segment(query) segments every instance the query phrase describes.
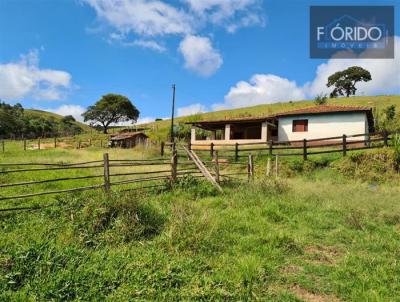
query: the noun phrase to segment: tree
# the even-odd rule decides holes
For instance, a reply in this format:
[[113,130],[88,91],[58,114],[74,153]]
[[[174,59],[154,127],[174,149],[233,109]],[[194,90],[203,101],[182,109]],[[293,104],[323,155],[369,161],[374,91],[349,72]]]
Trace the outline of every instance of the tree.
[[327,103],[327,95],[322,93],[318,95],[317,95],[314,100],[315,104],[319,106],[322,105],[326,105]]
[[85,122],[90,122],[91,125],[100,124],[102,125],[103,131],[106,134],[110,124],[114,123],[130,121],[136,122],[138,118],[140,113],[127,97],[121,95],[115,94],[108,94],[103,96],[100,100],[95,103],[95,105],[88,107],[88,110],[82,114]]
[[362,81],[367,82],[371,80],[371,76],[370,72],[358,66],[353,66],[341,71],[337,72],[330,76],[329,75],[327,87],[335,86],[334,90],[331,92],[330,97],[336,97],[340,95],[348,97],[355,94],[356,90],[355,83]]
[[67,115],[65,116],[61,119],[61,123],[67,124],[71,124],[76,121],[74,117],[71,115]]

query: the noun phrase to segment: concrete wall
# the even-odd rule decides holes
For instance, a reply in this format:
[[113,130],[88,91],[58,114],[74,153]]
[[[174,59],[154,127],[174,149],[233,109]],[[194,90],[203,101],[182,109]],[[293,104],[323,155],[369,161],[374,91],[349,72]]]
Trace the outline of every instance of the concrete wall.
[[[304,115],[285,117],[279,118],[278,127],[278,140],[283,141],[309,139],[315,139],[329,137],[342,136],[343,134],[348,135],[368,133],[368,126],[367,117],[365,112],[351,112],[349,113],[334,113],[314,115]],[[299,119],[308,119],[308,132],[292,132],[292,121]],[[354,138],[355,139],[362,139],[362,137]],[[349,138],[350,141],[353,138]]]

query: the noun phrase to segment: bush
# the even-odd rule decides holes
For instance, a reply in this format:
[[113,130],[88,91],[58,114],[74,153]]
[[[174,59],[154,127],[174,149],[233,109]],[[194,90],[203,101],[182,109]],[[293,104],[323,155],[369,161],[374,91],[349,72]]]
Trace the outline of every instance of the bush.
[[109,197],[105,196],[102,199],[97,197],[86,199],[83,207],[76,213],[76,209],[72,211],[75,216],[74,229],[81,241],[86,246],[96,246],[102,243],[112,243],[125,242],[135,240],[141,240],[150,238],[160,233],[167,218],[149,201],[132,193],[126,194],[116,192]]
[[331,166],[347,176],[356,177],[364,181],[378,181],[376,182],[386,181],[392,178],[396,171],[396,165],[395,152],[390,149],[386,148],[372,151],[353,153],[346,157],[334,162]]

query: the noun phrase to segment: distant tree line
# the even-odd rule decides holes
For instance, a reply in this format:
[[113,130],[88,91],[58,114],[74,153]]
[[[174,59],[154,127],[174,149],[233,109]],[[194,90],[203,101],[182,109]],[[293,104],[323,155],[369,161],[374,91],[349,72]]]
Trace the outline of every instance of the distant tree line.
[[21,104],[10,105],[0,101],[0,138],[34,138],[41,137],[64,136],[68,136],[81,133],[83,130],[80,126],[76,124],[73,116],[69,115],[64,117],[60,120],[58,120],[53,117],[47,117],[29,113],[25,111]]

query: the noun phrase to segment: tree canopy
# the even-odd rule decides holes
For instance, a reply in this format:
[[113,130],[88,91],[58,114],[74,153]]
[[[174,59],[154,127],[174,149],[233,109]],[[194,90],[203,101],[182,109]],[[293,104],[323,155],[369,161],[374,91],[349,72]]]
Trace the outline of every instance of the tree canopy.
[[11,105],[0,101],[0,138],[13,138],[22,137],[31,138],[48,136],[73,135],[82,132],[82,129],[75,123],[75,119],[71,116],[67,116],[58,121],[53,117],[42,116],[30,113],[25,111],[21,104]]
[[85,122],[88,122],[92,125],[101,124],[104,133],[107,133],[109,126],[113,123],[125,122],[129,121],[136,122],[138,118],[140,113],[127,97],[121,95],[115,94],[108,94],[103,96],[100,100],[95,103],[95,105],[88,107],[87,111],[82,114]]
[[327,86],[328,87],[334,86],[334,90],[331,92],[330,97],[336,97],[340,95],[348,97],[355,94],[357,89],[355,86],[357,82],[363,81],[366,82],[370,81],[372,79],[369,71],[362,68],[358,66],[353,66],[341,71],[337,72],[330,76],[329,75]]

